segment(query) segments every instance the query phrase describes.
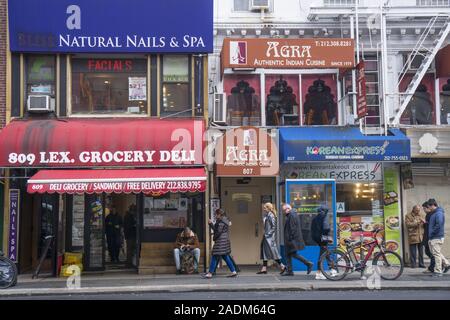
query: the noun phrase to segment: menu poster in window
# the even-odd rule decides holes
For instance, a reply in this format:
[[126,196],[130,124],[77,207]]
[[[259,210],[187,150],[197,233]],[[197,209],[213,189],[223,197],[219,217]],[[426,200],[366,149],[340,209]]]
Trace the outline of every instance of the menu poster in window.
[[217,209],[220,209],[220,198],[211,198],[210,201],[210,218],[214,224],[216,221],[216,217],[215,213]]
[[147,208],[151,210],[154,206],[153,202],[153,198],[151,197],[145,197],[145,201],[144,208],[146,208],[147,210]]
[[84,195],[74,195],[73,198],[72,224],[72,246],[83,246],[84,242],[84,220],[85,208]]
[[146,78],[144,77],[130,77],[128,78],[129,82],[129,101],[142,101],[142,100],[146,101],[147,99],[147,93]]
[[385,191],[384,202],[385,241],[387,250],[395,251],[402,256],[401,247],[401,228],[400,224],[399,201],[398,196],[399,192],[398,173],[395,168],[386,168],[384,171],[384,187]]
[[180,228],[184,228],[187,224],[187,211],[154,211],[144,215],[144,228],[165,228],[169,229],[176,228],[176,229]]

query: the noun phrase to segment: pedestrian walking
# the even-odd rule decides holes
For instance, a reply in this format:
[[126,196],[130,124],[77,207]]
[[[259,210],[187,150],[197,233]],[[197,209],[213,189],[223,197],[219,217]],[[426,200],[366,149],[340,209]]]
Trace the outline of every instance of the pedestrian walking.
[[428,207],[428,202],[426,201],[422,204],[422,208],[425,214],[424,233],[423,241],[423,245],[425,253],[428,257],[430,260],[430,264],[427,269],[424,273],[434,273],[434,268],[435,264],[434,257],[431,252],[429,244],[428,231],[429,221],[432,214],[431,210]]
[[450,268],[450,263],[444,256],[441,252],[441,249],[444,242],[445,230],[444,232],[445,224],[445,214],[443,209],[439,207],[435,199],[428,199],[428,208],[431,210],[432,214],[429,221],[428,232],[430,250],[433,255],[435,260],[435,264],[434,271],[432,275],[434,277],[441,277],[443,272],[446,273]]
[[273,204],[268,202],[268,203],[263,204],[263,217],[264,235],[261,242],[260,251],[260,257],[263,261],[263,265],[261,269],[257,274],[267,274],[267,270],[268,260],[273,260],[280,266],[281,270],[281,274],[285,272],[286,267],[281,261],[281,257],[278,250],[278,246],[276,241],[277,219],[277,214]]
[[123,226],[123,222],[121,217],[118,213],[115,206],[111,206],[109,215],[105,218],[105,226],[106,224],[105,231],[107,240],[109,255],[112,262],[119,262],[119,255],[122,243],[121,242],[121,229]]
[[282,276],[292,276],[294,275],[292,267],[292,258],[299,260],[307,266],[307,274],[311,273],[313,267],[313,263],[297,253],[297,251],[304,249],[305,245],[301,229],[301,225],[300,220],[297,214],[292,212],[292,207],[288,204],[284,204],[282,208],[286,216],[286,219],[284,227],[284,233],[285,251],[287,262],[287,267]]
[[225,211],[221,209],[217,209],[215,213],[217,222],[213,223],[210,218],[209,223],[210,228],[214,230],[213,242],[214,240],[214,245],[212,251],[212,256],[210,266],[208,272],[202,277],[207,278],[212,278],[212,274],[214,273],[221,258],[223,258],[231,272],[231,274],[227,277],[237,277],[237,272],[235,266],[230,256],[231,252],[231,245],[229,237],[229,229],[230,223],[228,219],[225,215]]
[[[328,243],[332,242],[332,238],[329,235],[331,228],[328,219],[328,208],[324,207],[319,207],[317,211],[317,215],[313,219],[311,225],[311,232],[312,240],[317,243],[320,249],[319,251],[318,262],[323,252],[324,254],[327,250]],[[318,280],[326,280],[326,278],[318,268],[315,279]],[[334,274],[337,272],[333,269],[331,272]],[[331,265],[331,262],[328,264]]]
[[415,205],[410,213],[407,214],[405,218],[405,223],[407,228],[409,248],[410,250],[410,262],[411,268],[417,268],[417,251],[418,253],[419,268],[425,268],[424,262],[423,251],[424,226],[425,222],[425,216],[421,213],[419,205]]

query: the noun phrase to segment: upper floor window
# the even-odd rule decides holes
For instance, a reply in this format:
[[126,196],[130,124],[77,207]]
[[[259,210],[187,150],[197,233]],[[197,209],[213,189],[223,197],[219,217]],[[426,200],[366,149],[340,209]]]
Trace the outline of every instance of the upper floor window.
[[273,0],[233,0],[233,11],[236,12],[246,12],[255,10],[259,10],[263,9],[269,12],[273,12]]
[[450,6],[450,0],[417,0],[416,2],[417,6]]
[[358,1],[360,0],[324,0],[324,5],[327,6],[349,6],[354,5],[360,2]]
[[72,60],[72,114],[147,114],[147,60],[144,59],[76,58]]
[[164,115],[170,115],[182,117],[189,117],[192,115],[192,111],[190,89],[190,69],[189,56],[185,55],[165,55],[162,59],[162,91],[161,114]]
[[[400,119],[400,124],[415,125],[430,125],[436,123],[435,100],[435,83],[433,74],[426,74],[424,78],[409,102]],[[412,80],[414,74],[407,74],[400,84],[401,93],[405,91],[407,86]]]
[[56,90],[56,60],[55,56],[47,55],[29,55],[26,59],[26,96],[33,95],[47,95],[54,99]]

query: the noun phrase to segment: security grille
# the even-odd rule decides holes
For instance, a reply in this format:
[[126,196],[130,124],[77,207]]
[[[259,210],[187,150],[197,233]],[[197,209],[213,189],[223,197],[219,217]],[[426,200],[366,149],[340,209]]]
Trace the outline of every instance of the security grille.
[[359,0],[324,0],[324,5],[327,6],[353,6],[358,3],[359,3]]
[[417,6],[444,6],[449,7],[450,5],[450,0],[417,0],[416,2]]

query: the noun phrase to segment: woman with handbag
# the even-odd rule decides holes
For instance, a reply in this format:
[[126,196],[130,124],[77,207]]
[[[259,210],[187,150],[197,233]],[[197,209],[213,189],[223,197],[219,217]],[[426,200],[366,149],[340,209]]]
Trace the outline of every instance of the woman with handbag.
[[278,246],[276,240],[277,220],[277,216],[276,211],[272,203],[265,203],[263,206],[263,215],[264,235],[261,244],[260,250],[261,250],[260,254],[263,261],[263,265],[261,269],[257,274],[267,274],[267,270],[268,260],[274,260],[280,266],[281,270],[280,274],[284,272],[286,268],[281,261],[281,257],[278,250]]
[[[323,253],[327,251],[327,244],[333,241],[329,234],[331,229],[328,220],[328,209],[325,207],[319,207],[317,211],[319,213],[312,219],[311,230],[311,235],[313,240],[317,243],[320,248],[318,261]],[[321,272],[318,267],[315,279],[318,280],[325,280],[326,278]]]

